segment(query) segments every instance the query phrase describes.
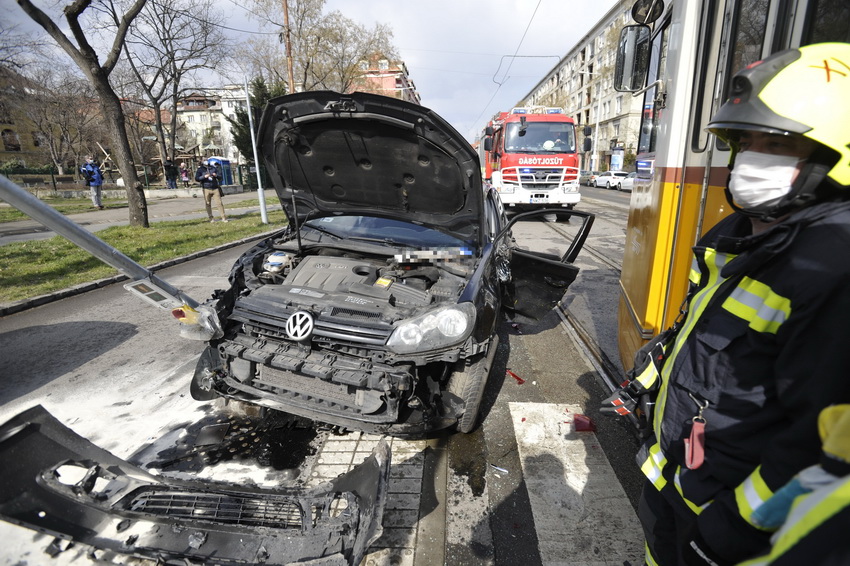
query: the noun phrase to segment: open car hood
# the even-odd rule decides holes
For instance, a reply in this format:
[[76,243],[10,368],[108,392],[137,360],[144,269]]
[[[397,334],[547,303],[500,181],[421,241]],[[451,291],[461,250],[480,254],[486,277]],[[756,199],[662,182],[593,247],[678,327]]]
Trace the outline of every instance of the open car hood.
[[479,225],[483,225],[483,190],[478,156],[468,142],[444,120],[427,108],[396,99],[367,93],[340,94],[328,91],[312,91],[274,98],[267,104],[261,120],[259,136],[264,162],[291,223],[296,209],[299,222],[309,217],[340,214],[388,217],[428,225],[475,245],[481,244]]
[[389,478],[390,455],[388,445],[382,441],[365,462],[332,481],[311,489],[266,489],[250,486],[157,477],[108,453],[66,428],[40,405],[21,413],[0,427],[0,519],[101,550],[159,561],[184,560],[188,563],[241,564],[305,564],[326,566],[359,565],[369,544],[379,537]]

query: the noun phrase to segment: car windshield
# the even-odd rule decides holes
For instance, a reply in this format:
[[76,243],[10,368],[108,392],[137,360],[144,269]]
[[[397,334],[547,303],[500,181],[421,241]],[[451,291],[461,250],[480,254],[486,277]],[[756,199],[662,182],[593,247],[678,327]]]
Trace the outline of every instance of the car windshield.
[[344,240],[354,240],[385,244],[390,246],[420,249],[443,248],[468,248],[468,243],[429,227],[398,220],[369,216],[341,215],[324,217],[306,221],[303,226],[310,229]]
[[575,153],[575,146],[574,127],[572,123],[547,122],[526,122],[524,130],[520,123],[512,122],[507,125],[505,147],[507,153],[538,153],[543,154],[566,153]]

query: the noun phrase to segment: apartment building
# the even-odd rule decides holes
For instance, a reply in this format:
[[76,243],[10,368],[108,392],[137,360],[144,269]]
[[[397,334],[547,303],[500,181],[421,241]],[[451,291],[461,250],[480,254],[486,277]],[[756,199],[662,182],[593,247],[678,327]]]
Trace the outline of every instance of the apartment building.
[[581,155],[581,168],[592,170],[633,170],[633,161],[637,146],[640,123],[642,97],[614,91],[613,78],[617,42],[621,28],[632,20],[626,4],[618,4],[609,11],[549,72],[516,106],[538,105],[563,107],[576,122],[580,148],[585,137],[582,132],[585,126],[591,127],[592,150]]
[[403,61],[391,61],[378,54],[369,60],[360,61],[360,69],[363,74],[355,83],[351,91],[368,92],[400,99],[417,104],[421,104],[421,99]]
[[184,141],[183,146],[187,149],[196,148],[199,155],[206,156],[214,155],[223,157],[234,163],[244,162],[233,143],[230,123],[226,117],[235,118],[236,109],[246,105],[244,87],[239,85],[226,85],[221,87],[206,89],[202,92],[195,92],[178,101],[176,110],[178,117],[178,135]]

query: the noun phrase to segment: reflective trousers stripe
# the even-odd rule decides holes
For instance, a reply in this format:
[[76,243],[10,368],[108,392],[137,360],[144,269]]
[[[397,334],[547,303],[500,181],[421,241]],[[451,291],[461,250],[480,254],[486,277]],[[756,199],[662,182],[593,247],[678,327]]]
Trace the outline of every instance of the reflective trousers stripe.
[[775,529],[766,529],[756,524],[753,520],[752,516],[754,511],[766,501],[772,497],[774,493],[767,485],[760,475],[760,466],[749,475],[748,478],[735,489],[735,496],[739,513],[743,519],[753,526],[763,531],[771,531]]
[[723,308],[736,316],[749,322],[749,326],[753,331],[775,334],[783,322],[790,316],[791,310],[790,300],[773,292],[769,286],[745,276],[723,303]]

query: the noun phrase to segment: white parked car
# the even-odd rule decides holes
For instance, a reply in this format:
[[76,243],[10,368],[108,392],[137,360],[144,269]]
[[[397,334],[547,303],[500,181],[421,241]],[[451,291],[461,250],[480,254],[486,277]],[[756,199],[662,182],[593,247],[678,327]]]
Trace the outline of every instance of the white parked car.
[[633,189],[634,182],[636,177],[636,172],[631,172],[624,178],[620,182],[617,188],[622,191],[631,192]]
[[607,189],[618,189],[619,186],[622,180],[628,176],[628,173],[623,171],[605,171],[607,172],[600,173],[593,181],[595,188],[604,187]]

